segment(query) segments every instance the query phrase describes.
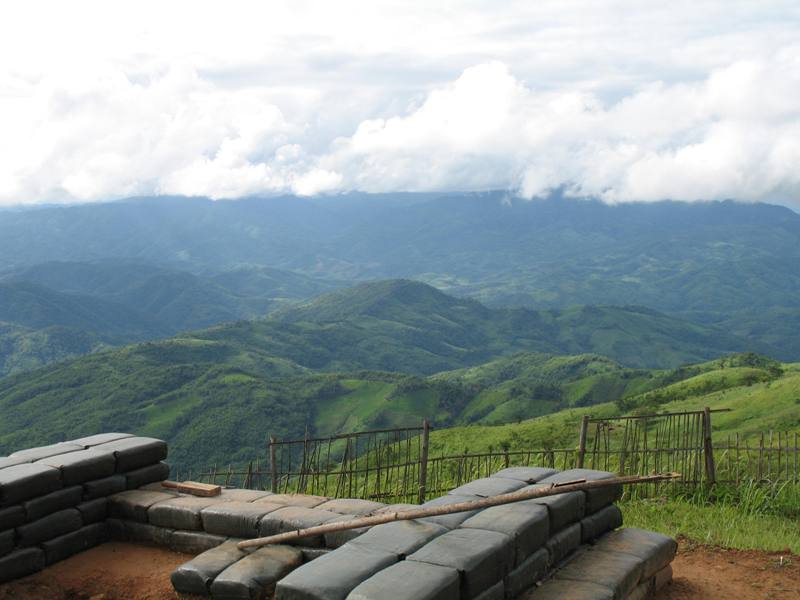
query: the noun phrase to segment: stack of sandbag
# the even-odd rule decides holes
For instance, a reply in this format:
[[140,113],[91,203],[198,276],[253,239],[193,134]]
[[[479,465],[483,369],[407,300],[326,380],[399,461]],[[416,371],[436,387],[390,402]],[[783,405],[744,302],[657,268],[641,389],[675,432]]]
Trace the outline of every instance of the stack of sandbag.
[[148,483],[167,479],[170,467],[161,462],[167,455],[167,445],[164,441],[121,433],[107,433],[42,447],[19,451],[0,459],[0,582],[27,575],[103,541],[108,537],[106,524],[108,497],[121,491],[136,488]]

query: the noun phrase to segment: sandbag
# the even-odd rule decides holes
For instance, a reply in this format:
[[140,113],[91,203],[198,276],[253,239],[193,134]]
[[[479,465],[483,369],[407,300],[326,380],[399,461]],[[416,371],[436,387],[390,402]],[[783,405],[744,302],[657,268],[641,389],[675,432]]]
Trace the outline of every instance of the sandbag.
[[615,600],[613,594],[612,590],[603,586],[587,582],[550,579],[534,590],[533,590],[526,596],[526,600]]
[[653,532],[632,528],[626,528],[611,532],[599,539],[595,547],[598,550],[630,554],[641,559],[643,565],[642,574],[642,579],[649,578],[672,561],[677,551],[677,542],[668,536]]
[[456,569],[420,562],[402,561],[378,572],[360,584],[347,596],[347,600],[384,600],[387,596],[387,591],[391,590],[391,600],[460,600],[459,573]]
[[258,526],[262,517],[268,513],[283,508],[283,505],[275,504],[233,501],[231,502],[221,502],[207,506],[201,510],[202,529],[213,534],[246,538],[253,538],[258,536]]
[[[347,520],[348,516],[317,509],[292,506],[287,506],[268,513],[262,517],[259,523],[259,538],[280,533],[298,530],[330,522]],[[307,546],[320,546],[324,544],[324,536],[313,536],[297,539],[296,544]]]
[[80,514],[76,508],[70,508],[52,514],[30,523],[17,527],[18,543],[19,547],[28,547],[80,529],[83,525]]
[[174,531],[169,538],[168,546],[172,551],[188,554],[196,555],[216,547],[228,540],[225,536],[215,535],[203,532],[187,531]]
[[549,552],[550,566],[556,565],[572,552],[580,546],[582,529],[580,523],[576,523],[568,526],[549,538],[545,546]]
[[0,469],[27,463],[32,461],[27,460],[23,457],[18,457],[14,458],[10,457],[0,457]]
[[[585,508],[586,496],[582,491],[577,491],[530,499],[519,502],[519,505],[530,504],[547,506],[551,536],[569,525],[577,522],[585,516]],[[522,489],[536,489],[549,488],[548,484],[534,484]]]
[[541,548],[526,559],[508,574],[504,581],[507,594],[509,598],[514,598],[521,595],[524,591],[532,587],[536,582],[540,580],[546,575],[549,562],[549,551],[545,548]]
[[45,556],[43,551],[39,548],[26,548],[18,550],[0,558],[0,583],[6,582],[26,576],[37,572],[41,570],[45,567]]
[[[586,514],[590,514],[594,513],[618,500],[622,494],[622,485],[609,486],[609,487],[586,490],[583,492],[586,496]],[[551,475],[541,480],[542,483],[561,483],[584,479],[587,481],[592,481],[612,478],[617,476],[614,473],[589,469],[572,469]]]
[[316,548],[301,546],[296,547],[300,550],[303,556],[303,562],[309,562],[327,554],[333,551],[327,548]]
[[192,560],[179,566],[171,575],[171,581],[175,590],[180,593],[206,596],[210,595],[210,585],[214,578],[228,567],[246,556],[245,552],[237,548],[237,541],[229,541],[199,555]]
[[543,546],[549,537],[549,518],[547,508],[541,505],[515,503],[487,508],[462,523],[461,527],[494,531],[510,536],[514,541],[515,555],[514,566],[520,564],[532,554]]
[[[364,528],[351,529],[332,532],[324,534],[324,544],[326,548],[335,549],[355,540],[371,529],[368,527],[362,527]],[[349,518],[357,518],[352,516]]]
[[73,486],[68,488],[62,489],[24,502],[23,506],[27,517],[27,521],[34,521],[57,511],[77,506],[81,502],[83,495],[83,490],[81,486]]
[[[672,581],[673,573],[671,564],[668,564],[657,572],[652,576],[653,590],[657,592]],[[645,568],[643,564],[643,573]]]
[[22,505],[15,505],[5,508],[0,508],[0,531],[11,529],[26,522],[26,514]]
[[524,482],[512,479],[488,477],[471,481],[449,492],[449,495],[464,496],[469,496],[490,497],[515,491],[525,486]]
[[89,500],[79,504],[76,507],[81,514],[84,525],[87,525],[103,521],[108,517],[108,502],[107,498],[98,498],[93,500]]
[[376,573],[390,566],[398,560],[396,555],[372,549],[366,549],[351,545],[345,545],[335,551],[320,557],[296,569],[279,581],[276,587],[275,600],[344,600],[353,589]]
[[160,482],[166,480],[169,476],[170,469],[166,463],[157,463],[155,464],[146,466],[126,473],[126,488],[130,490],[139,488],[143,485],[155,482]]
[[[466,520],[478,513],[476,509],[475,511],[468,511],[432,517],[426,517],[419,520],[434,523],[441,525],[450,529],[454,529],[458,527]],[[426,502],[421,507],[427,508],[458,503],[462,502],[480,500],[480,497],[472,495],[468,496],[450,495],[446,495]]]
[[148,543],[164,547],[168,547],[174,534],[174,530],[155,526],[149,524],[132,521],[123,521],[124,527],[124,539],[128,541],[141,542]]
[[637,557],[628,554],[592,549],[578,556],[560,569],[554,576],[556,579],[589,582],[606,587],[612,590],[615,599],[622,600],[632,592],[639,582],[642,574],[643,561]]
[[302,553],[298,549],[287,546],[266,546],[255,551],[234,563],[215,577],[210,587],[212,597],[216,600],[261,600],[272,596],[277,582],[290,572],[300,566],[303,560]]
[[15,531],[11,529],[12,530],[0,531],[0,557],[1,557],[9,553],[14,549],[15,545]]
[[121,474],[116,474],[108,477],[83,483],[84,498],[88,500],[109,496],[126,490],[126,476]]
[[651,597],[652,590],[652,586],[648,583],[643,583],[635,587],[623,600],[646,600]]
[[373,513],[377,510],[387,506],[383,503],[366,500],[341,498],[330,500],[315,507],[321,510],[347,515],[361,516]]
[[147,511],[147,519],[149,523],[158,526],[173,529],[199,531],[203,530],[201,511],[206,508],[220,503],[218,499],[213,497],[209,498],[201,497],[183,496],[185,497],[176,497],[153,504]]
[[93,449],[104,452],[108,451],[113,452],[116,459],[116,473],[125,473],[163,461],[167,456],[167,445],[164,441],[153,438],[143,437],[130,437],[96,445]]
[[38,460],[38,463],[54,467],[61,471],[61,477],[64,485],[74,485],[97,479],[103,478],[114,474],[116,462],[112,452],[103,452],[93,449],[87,449]]
[[314,508],[325,502],[331,500],[327,497],[299,494],[270,494],[272,495],[255,500],[255,502],[266,502],[290,506],[310,508]]
[[149,508],[156,503],[168,500],[175,498],[175,495],[169,493],[134,490],[130,490],[113,495],[108,498],[109,502],[108,509],[111,517],[142,522],[147,522],[147,513]]
[[504,581],[501,581],[494,585],[477,596],[473,597],[473,600],[504,600],[505,596],[505,592]]
[[115,518],[107,518],[105,522],[109,539],[113,541],[128,541],[128,534],[125,525],[126,521]]
[[513,566],[514,556],[513,539],[505,534],[484,530],[460,528],[451,531],[435,538],[419,550],[409,556],[406,560],[427,563],[454,568],[461,574],[461,593],[463,598],[472,598],[489,589],[503,579]]
[[511,479],[521,481],[527,484],[536,483],[549,476],[558,472],[554,469],[537,467],[509,467],[495,473],[491,477]]
[[273,496],[272,492],[260,490],[240,489],[223,489],[219,497],[224,501],[245,502],[252,502],[263,499],[269,503],[268,496]]
[[0,470],[0,509],[36,497],[47,494],[62,487],[59,470],[45,465],[24,463]]
[[10,454],[10,458],[25,460],[27,462],[34,462],[45,458],[76,451],[83,450],[83,446],[68,442],[61,442],[45,446],[21,450]]
[[373,527],[363,535],[352,541],[352,544],[361,547],[366,550],[373,549],[397,555],[400,560],[417,551],[433,539],[449,531],[446,527],[433,523],[414,520],[404,520],[384,524]]
[[404,512],[410,510],[415,510],[420,508],[420,505],[415,504],[403,503],[399,503],[395,504],[391,504],[375,510],[374,515],[400,512]]
[[48,566],[65,559],[73,555],[105,542],[108,538],[105,523],[94,523],[78,530],[50,540],[43,542],[41,546],[45,553],[46,563]]
[[582,532],[582,543],[587,543],[599,537],[605,533],[621,526],[623,522],[622,512],[616,505],[610,505],[593,514],[586,517],[580,521]]
[[73,440],[69,443],[78,445],[84,448],[88,448],[127,438],[136,437],[132,434],[124,433],[107,432],[109,433],[102,433],[89,436],[75,440]]

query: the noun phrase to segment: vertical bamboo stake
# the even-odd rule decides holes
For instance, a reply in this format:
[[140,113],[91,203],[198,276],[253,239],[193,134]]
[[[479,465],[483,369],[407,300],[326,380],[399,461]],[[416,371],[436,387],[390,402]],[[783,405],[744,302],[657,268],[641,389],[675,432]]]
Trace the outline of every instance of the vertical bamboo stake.
[[423,421],[422,452],[420,458],[420,473],[419,482],[418,503],[422,504],[425,502],[427,487],[427,468],[429,448],[429,441],[430,425],[428,420],[426,417]]
[[705,406],[703,414],[704,446],[705,458],[706,476],[709,484],[714,485],[716,481],[716,473],[713,449],[711,429],[711,421],[710,408]]
[[586,439],[588,431],[589,421],[589,416],[585,414],[582,418],[579,436],[579,445],[577,461],[577,468],[583,468],[586,448]]

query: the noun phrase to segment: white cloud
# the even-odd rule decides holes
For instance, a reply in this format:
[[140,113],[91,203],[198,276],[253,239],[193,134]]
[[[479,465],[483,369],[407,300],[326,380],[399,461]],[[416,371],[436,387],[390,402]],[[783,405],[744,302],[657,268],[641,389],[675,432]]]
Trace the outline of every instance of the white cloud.
[[4,8],[0,27],[0,204],[100,200],[137,194],[188,194],[227,198],[255,194],[295,193],[305,195],[351,189],[371,191],[509,188],[531,197],[563,185],[573,194],[602,196],[606,201],[717,198],[792,202],[800,197],[800,104],[800,47],[797,43],[800,8],[793,2],[678,1],[663,8],[631,1],[451,2],[410,4],[406,2],[231,2],[225,4],[177,1],[172,3],[32,2]]

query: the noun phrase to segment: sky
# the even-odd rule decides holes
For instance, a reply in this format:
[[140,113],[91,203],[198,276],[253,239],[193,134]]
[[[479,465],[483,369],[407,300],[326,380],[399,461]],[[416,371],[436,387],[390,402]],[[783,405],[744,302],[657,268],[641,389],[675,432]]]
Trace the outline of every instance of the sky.
[[280,1],[43,1],[5,2],[0,9],[0,205],[89,202],[141,195],[201,195],[218,199],[281,194],[315,195],[345,192],[508,190],[529,199],[563,188],[568,195],[598,197],[608,202],[729,199],[776,202],[800,209],[800,3],[763,0],[670,2],[545,0],[529,1]]

